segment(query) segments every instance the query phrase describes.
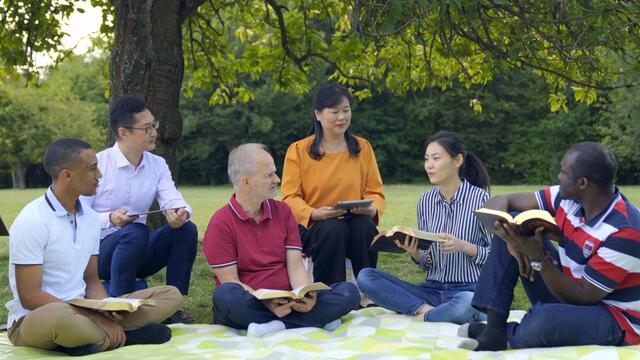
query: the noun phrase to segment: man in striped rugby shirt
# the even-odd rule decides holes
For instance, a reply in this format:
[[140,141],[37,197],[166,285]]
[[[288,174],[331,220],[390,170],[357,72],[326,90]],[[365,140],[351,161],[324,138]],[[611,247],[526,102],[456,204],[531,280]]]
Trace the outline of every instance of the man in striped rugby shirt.
[[[617,164],[613,154],[603,145],[592,142],[582,142],[573,146],[565,153],[558,176],[559,185],[532,193],[498,196],[488,200],[484,207],[505,211],[524,211],[530,209],[541,209],[551,212],[562,233],[551,235],[538,228],[533,236],[527,237],[519,234],[509,224],[499,223],[494,233],[505,241],[494,241],[490,255],[477,284],[472,306],[488,315],[488,324],[474,323],[461,326],[459,333],[478,340],[477,350],[502,350],[508,347],[515,348],[591,345],[634,345],[640,342],[640,212],[614,185]],[[506,322],[513,297],[513,290],[520,275],[529,300],[533,305],[519,324]],[[555,238],[559,245],[557,249],[550,244],[548,238]]]

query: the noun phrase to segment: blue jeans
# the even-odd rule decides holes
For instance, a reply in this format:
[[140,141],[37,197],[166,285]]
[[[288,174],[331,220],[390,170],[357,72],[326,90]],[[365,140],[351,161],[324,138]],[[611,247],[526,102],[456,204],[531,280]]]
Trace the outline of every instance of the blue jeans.
[[475,285],[471,283],[445,283],[433,281],[427,281],[419,285],[415,285],[401,280],[385,272],[371,268],[364,268],[359,274],[357,278],[358,287],[373,301],[380,306],[407,315],[414,315],[426,304],[435,307],[426,313],[425,320],[431,322],[449,322],[460,324],[476,321],[482,321],[486,319],[485,315],[471,307],[471,302]]
[[224,283],[217,287],[212,296],[213,308],[213,323],[239,329],[246,329],[250,323],[266,323],[273,320],[281,320],[287,329],[303,327],[321,327],[347,314],[359,304],[360,298],[359,292],[355,285],[345,282],[331,284],[332,290],[318,291],[316,303],[312,310],[306,313],[294,312],[280,319],[268,309],[263,303],[248,292],[240,285],[236,283]]
[[[574,305],[560,303],[551,293],[545,284],[540,274],[536,273],[534,283],[522,277],[521,281],[528,298],[533,305],[519,324],[511,323],[507,324],[507,340],[511,348],[522,348],[591,345],[624,345],[624,334],[611,314],[602,304],[592,305]],[[477,309],[483,312],[489,310],[507,316],[514,297],[514,288],[520,276],[517,261],[509,254],[505,241],[494,236],[491,252],[484,266],[477,284],[472,304]],[[558,260],[557,251],[547,239],[544,247]]]
[[155,274],[166,266],[166,284],[176,286],[184,296],[188,293],[191,271],[197,251],[197,228],[190,220],[179,228],[174,229],[167,225],[155,230],[150,233],[146,225],[139,223],[129,223],[119,230],[105,237],[100,243],[98,266],[100,279],[110,281],[110,287],[109,292],[112,297],[133,292],[135,286],[136,278],[143,278]]

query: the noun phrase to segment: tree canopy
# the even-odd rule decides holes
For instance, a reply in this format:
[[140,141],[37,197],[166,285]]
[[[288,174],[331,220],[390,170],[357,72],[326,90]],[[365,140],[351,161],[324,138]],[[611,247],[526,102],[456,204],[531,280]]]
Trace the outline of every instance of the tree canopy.
[[[509,71],[527,71],[542,81],[539,90],[552,111],[569,110],[574,102],[607,106],[606,102],[616,96],[622,102],[613,106],[619,114],[632,105],[624,99],[626,90],[638,83],[640,32],[640,3],[633,1],[543,0],[539,1],[467,0],[262,0],[151,0],[145,1],[91,0],[92,5],[103,8],[103,31],[110,56],[110,98],[130,94],[143,96],[160,122],[158,153],[166,158],[171,168],[175,170],[183,124],[179,109],[180,93],[190,96],[201,90],[208,95],[208,103],[213,105],[243,103],[257,99],[257,91],[265,81],[275,90],[297,95],[306,94],[317,81],[330,79],[349,86],[359,98],[428,93],[430,89],[463,91],[468,106],[478,113],[488,106],[484,101],[493,96],[488,90]],[[79,0],[0,0],[0,62],[5,74],[17,70],[26,75],[27,83],[38,85],[30,78],[35,69],[33,61],[35,52],[59,50],[62,36],[61,23],[81,5]],[[627,125],[619,123],[609,127],[598,122],[603,135],[613,139],[625,134],[628,128],[635,129],[632,118]],[[268,123],[265,117],[247,114],[258,133]],[[513,110],[514,102],[507,101],[502,104]],[[618,90],[617,94],[608,99],[606,92]],[[184,72],[189,75],[183,85]],[[557,125],[550,121],[549,130]]]

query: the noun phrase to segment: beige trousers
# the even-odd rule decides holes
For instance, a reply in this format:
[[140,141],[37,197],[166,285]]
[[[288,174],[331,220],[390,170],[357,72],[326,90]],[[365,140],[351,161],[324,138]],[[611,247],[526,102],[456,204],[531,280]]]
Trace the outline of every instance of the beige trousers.
[[[21,318],[12,325],[8,332],[9,339],[13,345],[31,347],[48,350],[54,349],[58,346],[75,347],[91,344],[96,344],[104,350],[110,347],[109,340],[104,330],[98,324],[86,317],[73,312],[72,305],[61,302],[47,304],[38,308]],[[134,313],[124,313],[120,324],[124,330],[133,330],[152,323],[160,323],[177,311],[182,303],[183,299],[178,289],[172,286],[161,286],[138,291],[119,296],[124,298],[153,299],[156,305],[142,305]]]

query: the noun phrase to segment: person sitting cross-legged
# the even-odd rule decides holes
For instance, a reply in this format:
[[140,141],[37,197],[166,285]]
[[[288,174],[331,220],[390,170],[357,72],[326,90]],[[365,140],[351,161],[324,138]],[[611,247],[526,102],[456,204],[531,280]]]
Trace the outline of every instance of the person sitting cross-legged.
[[295,217],[287,205],[273,199],[280,180],[277,175],[273,159],[264,146],[259,144],[243,144],[229,154],[228,172],[235,191],[227,204],[212,216],[204,237],[203,247],[206,258],[213,269],[216,285],[213,298],[213,323],[240,329],[248,329],[247,336],[262,336],[274,331],[302,327],[323,327],[330,330],[339,325],[339,318],[348,313],[358,305],[361,297],[355,285],[345,282],[328,284],[332,289],[309,293],[307,297],[297,300],[282,298],[260,301],[251,294],[259,288],[288,290],[309,284],[311,279],[303,264],[301,242]]
[[[197,251],[197,228],[191,220],[192,209],[175,186],[170,170],[165,159],[152,153],[156,146],[159,124],[142,99],[134,96],[125,96],[114,101],[110,106],[109,119],[110,129],[116,140],[114,145],[98,153],[98,165],[104,176],[94,196],[80,198],[83,203],[97,212],[102,229],[98,265],[100,279],[110,282],[109,293],[113,296],[119,296],[133,291],[136,287],[136,279],[151,276],[166,267],[166,284],[177,287],[183,295],[187,295],[193,266]],[[151,231],[146,224],[148,211],[156,199],[168,224]],[[193,319],[180,309],[168,319],[165,323],[193,323]]]
[[179,290],[172,286],[156,287],[121,295],[126,298],[153,299],[155,303],[142,305],[133,313],[118,314],[95,311],[71,305],[67,302],[76,299],[102,299],[108,296],[98,277],[98,253],[100,237],[100,226],[98,214],[78,201],[79,195],[92,195],[96,190],[101,175],[95,153],[87,143],[74,139],[62,139],[53,143],[44,154],[44,168],[53,179],[53,183],[46,193],[26,205],[19,214],[10,229],[9,246],[9,280],[13,298],[5,305],[9,311],[8,322],[8,337],[13,345],[61,351],[70,355],[84,355],[117,348],[124,345],[164,343],[170,339],[171,331],[169,327],[159,324],[178,309],[183,300]]
[[[475,338],[478,342],[476,350],[503,350],[507,348],[522,348],[591,345],[636,345],[640,343],[640,269],[640,212],[614,185],[617,166],[614,156],[604,145],[592,142],[583,142],[575,145],[566,152],[561,162],[558,177],[559,185],[536,192],[493,197],[484,206],[495,210],[520,212],[531,209],[544,209],[552,214],[562,234],[545,231],[540,226],[532,236],[522,235],[509,223],[497,222],[494,231],[502,240],[494,240],[491,252],[478,281],[472,304],[477,309],[488,314],[488,324],[474,323],[461,326],[459,335]],[[527,296],[533,305],[519,324],[507,322],[515,285],[520,275]],[[559,244],[557,249],[548,241],[555,238]]]

